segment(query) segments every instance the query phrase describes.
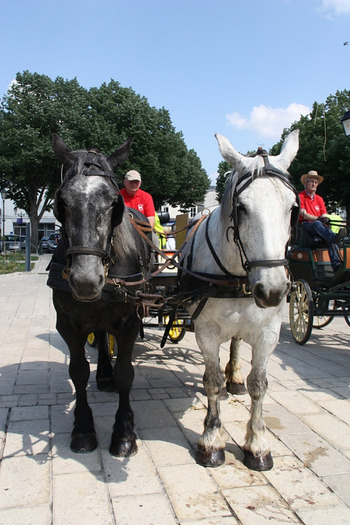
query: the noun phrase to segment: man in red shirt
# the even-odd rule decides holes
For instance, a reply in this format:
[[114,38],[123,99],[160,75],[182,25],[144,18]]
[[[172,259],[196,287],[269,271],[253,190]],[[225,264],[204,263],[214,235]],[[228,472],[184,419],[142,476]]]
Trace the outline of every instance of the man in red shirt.
[[305,188],[299,195],[300,201],[300,212],[299,221],[301,221],[303,229],[307,232],[312,239],[321,239],[327,244],[331,263],[333,270],[336,271],[341,265],[337,247],[335,246],[341,239],[345,237],[347,232],[345,228],[341,228],[336,235],[327,225],[327,210],[323,198],[316,194],[317,187],[324,179],[316,171],[312,170],[306,174],[302,175],[300,179]]
[[121,189],[120,192],[123,197],[126,206],[137,210],[144,214],[147,218],[152,228],[154,228],[155,222],[155,209],[152,196],[148,193],[140,189],[141,183],[141,178],[140,173],[135,170],[131,170],[126,173],[124,180],[125,188]]

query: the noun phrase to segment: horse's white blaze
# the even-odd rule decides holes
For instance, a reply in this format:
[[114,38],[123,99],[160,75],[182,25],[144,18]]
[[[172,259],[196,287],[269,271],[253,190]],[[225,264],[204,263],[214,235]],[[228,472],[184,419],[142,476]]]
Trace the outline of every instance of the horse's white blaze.
[[[93,176],[89,177],[82,175],[83,179],[77,177],[72,183],[70,195],[72,202],[68,202],[71,215],[66,216],[66,230],[70,246],[88,246],[102,249],[107,243],[107,234],[110,229],[108,225],[111,221],[111,214],[112,196],[106,200],[106,193],[111,191],[103,178]],[[79,254],[73,256],[69,277],[71,288],[76,298],[82,301],[88,301],[99,297],[105,282],[105,271],[101,255]],[[99,207],[95,206],[99,194],[104,196]],[[78,199],[75,203],[74,197]]]

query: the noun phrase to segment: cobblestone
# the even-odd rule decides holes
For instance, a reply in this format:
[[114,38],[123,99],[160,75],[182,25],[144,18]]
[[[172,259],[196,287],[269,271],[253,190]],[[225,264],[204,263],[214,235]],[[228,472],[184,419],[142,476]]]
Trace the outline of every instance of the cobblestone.
[[[91,365],[88,398],[93,413],[99,446],[93,453],[74,455],[69,446],[74,416],[74,392],[68,373],[69,355],[65,344],[55,330],[55,316],[50,291],[46,285],[48,256],[41,256],[33,272],[0,276],[0,405],[0,524],[51,525],[83,525],[91,523],[105,525],[258,525],[270,524],[337,525],[350,523],[350,372],[349,328],[343,320],[337,319],[324,329],[313,334],[307,345],[300,347],[292,340],[287,317],[282,327],[281,340],[268,366],[269,389],[265,400],[263,412],[274,461],[273,470],[266,472],[249,471],[244,465],[242,448],[249,412],[249,395],[232,396],[221,402],[221,416],[227,436],[225,464],[218,469],[205,469],[195,463],[196,444],[201,433],[206,412],[206,399],[202,385],[203,363],[193,335],[188,332],[179,344],[167,343],[162,350],[159,345],[163,333],[156,328],[145,327],[145,339],[136,341],[134,355],[135,379],[131,397],[135,418],[138,454],[128,459],[112,457],[108,451],[119,394],[98,392],[95,382],[97,351],[88,347],[87,352]],[[250,348],[242,345],[242,372],[247,375],[250,369]],[[230,348],[225,343],[220,351],[223,367]]]

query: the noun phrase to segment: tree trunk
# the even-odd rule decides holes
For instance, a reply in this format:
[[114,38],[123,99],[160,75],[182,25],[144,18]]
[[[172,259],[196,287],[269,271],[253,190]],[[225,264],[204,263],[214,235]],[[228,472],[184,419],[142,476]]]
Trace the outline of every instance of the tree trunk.
[[36,253],[38,249],[38,237],[39,223],[39,219],[36,210],[32,212],[31,212],[30,216],[31,234],[31,251],[32,253]]

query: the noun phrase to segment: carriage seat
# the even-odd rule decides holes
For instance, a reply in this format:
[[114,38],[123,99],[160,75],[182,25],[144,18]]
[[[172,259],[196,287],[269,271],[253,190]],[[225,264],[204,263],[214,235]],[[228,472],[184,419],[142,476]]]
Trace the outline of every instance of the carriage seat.
[[293,228],[292,233],[291,244],[306,248],[314,249],[323,248],[327,248],[327,244],[322,238],[318,237],[312,238],[308,233],[308,232],[303,229],[301,225],[298,225]]

